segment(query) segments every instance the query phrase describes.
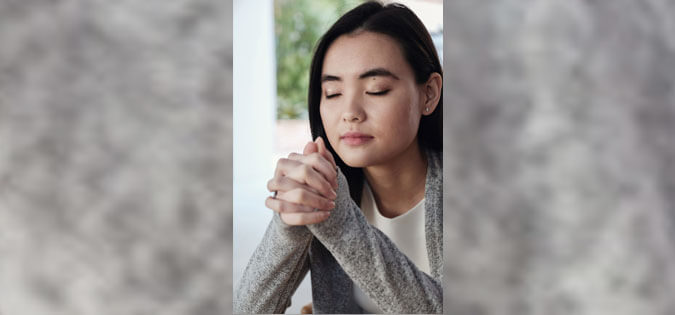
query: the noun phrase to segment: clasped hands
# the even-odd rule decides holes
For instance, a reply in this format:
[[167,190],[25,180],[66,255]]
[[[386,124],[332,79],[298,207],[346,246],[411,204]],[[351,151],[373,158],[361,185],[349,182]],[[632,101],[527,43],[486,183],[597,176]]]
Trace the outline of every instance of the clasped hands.
[[327,219],[334,208],[337,195],[337,169],[335,161],[331,153],[326,147],[323,139],[319,137],[313,142],[308,142],[303,150],[303,154],[293,153],[289,154],[288,158],[282,158],[278,161],[274,176],[267,184],[268,190],[276,193],[266,199],[265,205],[272,210],[279,213],[282,221],[289,225],[303,225],[319,223]]

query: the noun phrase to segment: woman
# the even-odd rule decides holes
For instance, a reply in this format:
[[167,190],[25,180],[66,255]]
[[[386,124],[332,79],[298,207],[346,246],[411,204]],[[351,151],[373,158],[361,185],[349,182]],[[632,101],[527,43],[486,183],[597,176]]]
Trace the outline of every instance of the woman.
[[343,15],[320,40],[312,60],[308,98],[310,125],[315,141],[307,144],[302,154],[291,154],[288,159],[281,159],[267,188],[275,194],[266,200],[266,206],[276,212],[261,243],[254,253],[235,293],[235,313],[282,313],[290,304],[291,296],[310,269],[314,313],[352,313],[375,312],[398,313],[442,313],[442,111],[442,69],[430,36],[420,20],[403,5],[367,2]]

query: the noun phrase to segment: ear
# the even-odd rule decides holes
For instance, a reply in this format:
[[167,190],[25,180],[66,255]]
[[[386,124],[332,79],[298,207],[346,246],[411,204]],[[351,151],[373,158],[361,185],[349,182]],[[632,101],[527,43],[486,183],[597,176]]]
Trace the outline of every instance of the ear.
[[431,115],[435,110],[439,102],[441,96],[442,84],[442,78],[440,74],[434,71],[429,77],[426,83],[423,84],[422,89],[422,101],[423,99],[421,110],[422,115]]

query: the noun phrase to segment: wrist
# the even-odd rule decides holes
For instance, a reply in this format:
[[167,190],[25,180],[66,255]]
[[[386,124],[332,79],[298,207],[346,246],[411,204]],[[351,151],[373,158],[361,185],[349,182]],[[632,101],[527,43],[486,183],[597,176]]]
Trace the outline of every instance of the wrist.
[[290,225],[284,222],[279,212],[274,212],[272,221],[277,228],[280,233],[285,236],[289,238],[304,238],[308,236],[311,236],[311,232],[307,228],[306,226],[302,225]]

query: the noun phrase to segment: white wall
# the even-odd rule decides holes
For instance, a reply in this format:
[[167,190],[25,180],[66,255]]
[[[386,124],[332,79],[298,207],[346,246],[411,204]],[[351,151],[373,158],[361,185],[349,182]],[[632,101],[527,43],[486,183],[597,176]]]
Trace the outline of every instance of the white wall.
[[233,226],[233,286],[238,283],[244,268],[255,247],[259,242],[267,225],[260,222],[267,222],[271,219],[272,211],[264,207],[264,201],[267,196],[266,183],[273,173],[274,165],[272,161],[276,95],[273,0],[252,1],[234,0],[233,93],[233,203],[234,209]]

